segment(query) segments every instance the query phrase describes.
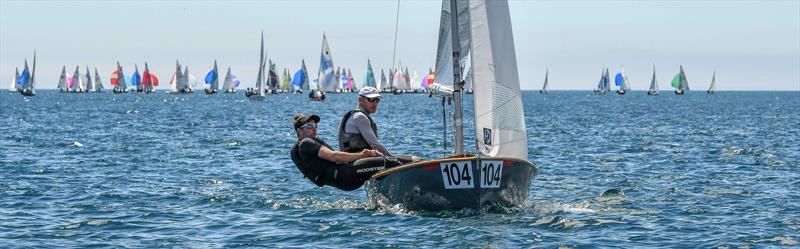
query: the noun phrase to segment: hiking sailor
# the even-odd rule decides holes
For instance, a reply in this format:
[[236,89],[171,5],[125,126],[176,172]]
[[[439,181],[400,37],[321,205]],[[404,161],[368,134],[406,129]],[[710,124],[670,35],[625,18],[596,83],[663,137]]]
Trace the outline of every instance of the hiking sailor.
[[291,151],[291,159],[303,175],[319,187],[327,185],[348,191],[358,189],[374,174],[389,167],[397,165],[396,161],[387,160],[378,150],[364,149],[356,153],[337,151],[321,139],[317,138],[317,124],[320,119],[317,115],[301,115],[294,116],[293,123],[298,139]]

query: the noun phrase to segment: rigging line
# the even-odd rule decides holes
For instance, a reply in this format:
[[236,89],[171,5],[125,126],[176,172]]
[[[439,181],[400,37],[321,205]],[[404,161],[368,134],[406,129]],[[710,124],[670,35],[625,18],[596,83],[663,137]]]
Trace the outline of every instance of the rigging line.
[[396,51],[397,41],[399,22],[399,16],[400,4],[400,0],[398,0],[397,3],[396,22],[395,32],[394,41],[393,53],[392,64],[392,68],[396,67],[395,66],[395,61]]

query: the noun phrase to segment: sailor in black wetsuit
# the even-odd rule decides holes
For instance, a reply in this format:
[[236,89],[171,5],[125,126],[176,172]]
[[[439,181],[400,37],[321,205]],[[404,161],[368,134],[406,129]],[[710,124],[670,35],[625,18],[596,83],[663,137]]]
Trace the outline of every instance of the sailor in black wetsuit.
[[317,137],[317,124],[320,119],[317,115],[298,115],[293,118],[293,124],[298,137],[298,141],[291,150],[291,159],[304,176],[320,187],[326,185],[349,191],[357,189],[363,185],[373,174],[390,167],[397,165],[397,162],[384,158],[382,153],[376,150],[364,149],[355,153],[337,151]]

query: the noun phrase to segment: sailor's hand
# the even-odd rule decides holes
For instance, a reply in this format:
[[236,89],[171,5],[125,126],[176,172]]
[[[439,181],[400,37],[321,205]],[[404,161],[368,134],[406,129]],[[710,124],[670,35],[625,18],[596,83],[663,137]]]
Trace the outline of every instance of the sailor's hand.
[[416,162],[421,161],[421,158],[417,156],[411,156],[411,160],[412,162]]
[[362,149],[361,156],[364,157],[380,157],[384,155],[380,152],[376,150],[374,150],[364,149],[363,151]]

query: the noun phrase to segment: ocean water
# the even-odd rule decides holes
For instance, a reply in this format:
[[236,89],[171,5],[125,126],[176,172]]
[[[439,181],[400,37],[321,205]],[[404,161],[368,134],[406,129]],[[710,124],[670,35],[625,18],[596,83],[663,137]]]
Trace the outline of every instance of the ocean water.
[[[800,92],[720,92],[712,97],[697,91],[680,97],[665,91],[661,96],[649,97],[642,92],[600,96],[588,92],[556,91],[548,95],[524,91],[525,120],[528,129],[529,159],[540,167],[524,207],[498,212],[451,211],[443,212],[414,212],[395,207],[382,207],[368,202],[364,188],[347,193],[330,187],[319,188],[303,178],[291,162],[288,152],[296,139],[289,120],[296,113],[320,114],[319,136],[334,145],[339,116],[355,106],[355,94],[330,94],[324,103],[308,101],[306,97],[288,94],[268,96],[266,102],[249,102],[242,94],[190,95],[150,94],[64,94],[44,89],[35,98],[0,92],[0,248],[124,247],[137,248],[232,248],[236,247],[391,248],[517,248],[522,247],[713,248],[800,248]],[[378,124],[380,140],[395,154],[415,154],[427,159],[443,156],[442,101],[422,95],[386,95],[373,117]],[[466,124],[472,124],[472,113],[466,110]],[[468,143],[466,149],[474,151],[474,143]]]

